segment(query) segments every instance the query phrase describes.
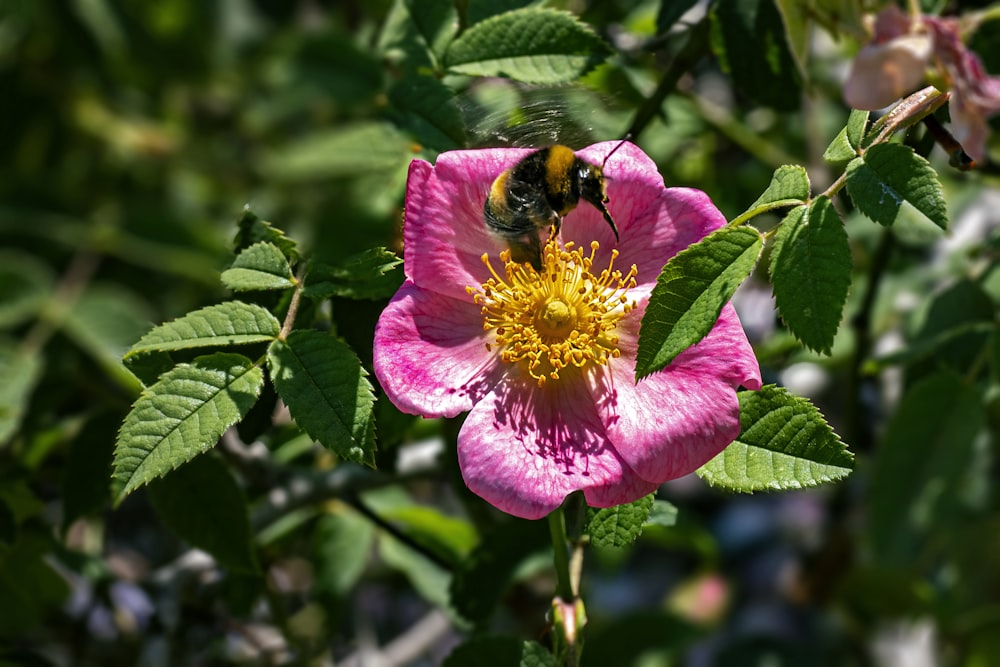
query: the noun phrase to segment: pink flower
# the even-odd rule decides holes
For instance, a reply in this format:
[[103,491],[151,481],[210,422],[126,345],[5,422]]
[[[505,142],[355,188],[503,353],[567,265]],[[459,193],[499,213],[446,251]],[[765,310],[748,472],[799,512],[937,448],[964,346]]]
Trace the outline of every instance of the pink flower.
[[928,16],[912,17],[895,5],[889,5],[875,16],[873,39],[861,49],[854,60],[844,86],[844,97],[848,105],[855,109],[876,110],[887,106],[920,86],[929,67],[950,89],[950,112],[956,140],[975,161],[985,159],[988,130],[987,119],[1000,111],[1000,78],[986,73],[978,57],[962,43],[958,22],[953,19]]
[[[605,165],[611,213],[620,231],[620,246],[598,210],[584,202],[566,216],[560,237],[546,244],[542,279],[529,265],[505,262],[504,243],[487,232],[482,209],[493,179],[529,153],[521,148],[444,152],[433,166],[420,160],[411,163],[405,207],[404,283],[380,317],[375,333],[374,371],[387,395],[400,410],[428,417],[451,417],[469,411],[458,438],[458,460],[468,488],[504,512],[530,519],[544,517],[574,491],[582,490],[590,506],[606,507],[632,501],[654,491],[662,482],[690,473],[719,452],[740,433],[736,387],[760,388],[760,370],[733,308],[728,304],[710,334],[663,370],[635,385],[634,376],[638,332],[647,298],[665,261],[726,222],[702,191],[665,187],[653,162],[634,145],[626,143]],[[599,165],[616,144],[604,142],[579,151],[579,157]]]

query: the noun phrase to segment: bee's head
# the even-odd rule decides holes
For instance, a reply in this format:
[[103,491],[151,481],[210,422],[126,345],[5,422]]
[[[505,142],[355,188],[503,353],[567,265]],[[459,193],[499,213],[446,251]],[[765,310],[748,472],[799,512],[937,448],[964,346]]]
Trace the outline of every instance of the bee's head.
[[601,166],[585,163],[580,172],[580,197],[591,204],[599,210],[614,233],[617,241],[619,237],[617,228],[606,206],[609,199],[606,188],[606,180]]

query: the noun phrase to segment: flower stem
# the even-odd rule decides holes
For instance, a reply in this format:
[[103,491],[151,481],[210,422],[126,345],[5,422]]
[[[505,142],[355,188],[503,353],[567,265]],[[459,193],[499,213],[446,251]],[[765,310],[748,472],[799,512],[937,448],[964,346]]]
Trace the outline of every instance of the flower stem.
[[568,542],[563,508],[559,507],[548,515],[548,521],[553,548],[554,562],[557,580],[556,595],[566,601],[571,601],[574,596],[573,587],[571,581],[569,556],[567,546]]

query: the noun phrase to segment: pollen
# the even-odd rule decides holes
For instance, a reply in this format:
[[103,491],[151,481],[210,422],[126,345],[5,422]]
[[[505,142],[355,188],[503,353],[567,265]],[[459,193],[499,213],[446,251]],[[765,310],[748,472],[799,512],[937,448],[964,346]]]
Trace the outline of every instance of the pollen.
[[495,342],[486,344],[488,349],[497,351],[503,361],[521,366],[541,386],[560,379],[560,372],[569,367],[584,368],[591,364],[606,365],[609,360],[620,356],[615,330],[619,320],[636,307],[636,301],[628,299],[628,291],[636,286],[636,268],[634,264],[626,274],[613,267],[619,251],[613,249],[608,267],[597,272],[592,266],[600,244],[591,242],[589,254],[571,242],[561,248],[554,233],[543,248],[541,272],[528,265],[512,261],[508,249],[500,253],[499,258],[503,265],[502,274],[495,269],[488,255],[484,254],[482,260],[493,276],[478,288],[466,287],[467,291],[482,308],[484,330],[495,332]]

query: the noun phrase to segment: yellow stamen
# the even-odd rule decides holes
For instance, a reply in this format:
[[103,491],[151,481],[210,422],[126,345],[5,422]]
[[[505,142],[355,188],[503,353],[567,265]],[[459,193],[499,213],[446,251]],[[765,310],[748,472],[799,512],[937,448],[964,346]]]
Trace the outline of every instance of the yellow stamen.
[[588,255],[571,242],[560,248],[554,234],[545,245],[542,255],[542,268],[539,273],[529,265],[511,261],[509,250],[501,252],[500,259],[504,264],[503,277],[498,273],[485,253],[481,258],[492,276],[478,288],[466,287],[467,291],[482,308],[484,330],[496,332],[495,343],[487,343],[487,350],[498,350],[502,361],[523,366],[540,387],[559,379],[561,370],[570,366],[582,368],[591,363],[603,365],[611,358],[619,358],[618,338],[614,331],[620,318],[633,309],[636,303],[628,298],[627,291],[636,286],[636,268],[634,264],[626,275],[612,267],[619,251],[613,249],[609,266],[595,275],[591,267],[600,244],[592,241]]

